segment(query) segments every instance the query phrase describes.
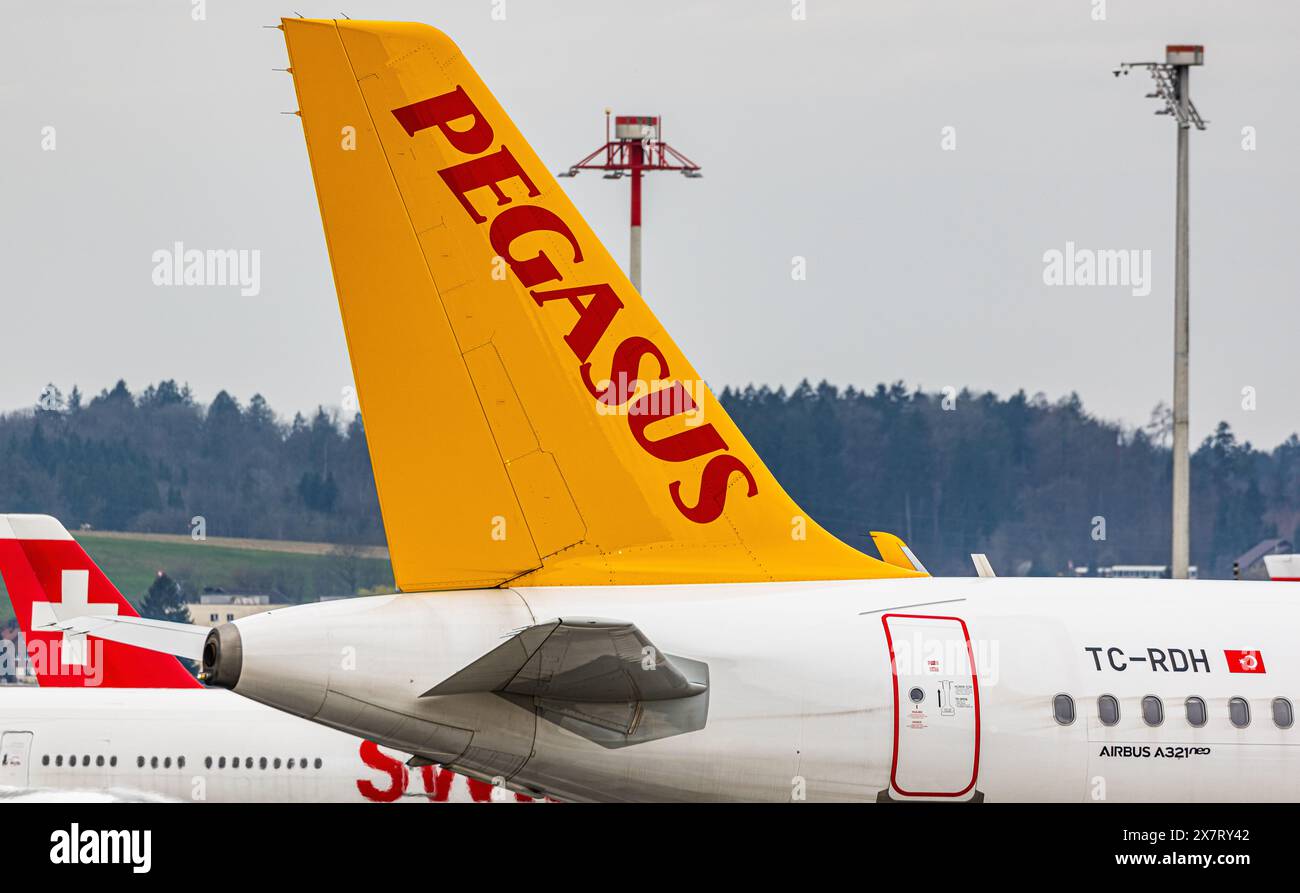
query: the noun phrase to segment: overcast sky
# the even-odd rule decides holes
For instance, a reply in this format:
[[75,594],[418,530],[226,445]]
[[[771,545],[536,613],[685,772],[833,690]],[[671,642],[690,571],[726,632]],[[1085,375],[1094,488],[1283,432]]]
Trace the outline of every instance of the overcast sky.
[[[1204,42],[1207,65],[1193,72],[1193,95],[1210,129],[1192,134],[1192,431],[1198,441],[1222,418],[1258,446],[1270,447],[1300,427],[1299,177],[1300,125],[1295,109],[1300,3],[1109,0],[1098,22],[1095,0],[806,2],[806,21],[793,20],[791,0],[641,3],[585,0],[447,0],[421,3],[295,0],[296,7],[208,0],[205,21],[193,21],[191,1],[6,3],[5,52],[0,58],[0,249],[5,267],[0,410],[31,405],[47,382],[95,393],[123,376],[134,390],[166,377],[189,382],[203,401],[225,387],[242,401],[260,390],[281,414],[339,403],[350,372],[299,120],[279,113],[296,108],[281,32],[263,29],[278,13],[426,21],[451,34],[551,168],[562,169],[603,142],[603,112],[664,115],[667,140],[705,167],[703,180],[656,174],[647,187],[644,288],[650,304],[712,386],[828,380],[843,386],[902,379],[914,386],[1080,394],[1089,411],[1139,426],[1171,389],[1174,123],[1153,113],[1147,74],[1111,77],[1116,62],[1162,58],[1166,42]],[[261,250],[261,294],[242,297],[237,288],[162,288],[151,283],[153,252],[181,240],[187,247]],[[1052,287],[1043,283],[1045,251],[1081,248],[1151,251],[1151,294],[1135,297],[1132,287]],[[562,183],[616,256],[626,262],[628,186],[588,174]],[[792,257],[806,257],[807,281],[791,279]],[[1244,387],[1256,388],[1256,410],[1242,410]],[[55,150],[42,149],[43,127],[54,127]],[[944,127],[955,128],[956,150],[943,150]],[[1255,151],[1243,150],[1244,127],[1254,128]]]

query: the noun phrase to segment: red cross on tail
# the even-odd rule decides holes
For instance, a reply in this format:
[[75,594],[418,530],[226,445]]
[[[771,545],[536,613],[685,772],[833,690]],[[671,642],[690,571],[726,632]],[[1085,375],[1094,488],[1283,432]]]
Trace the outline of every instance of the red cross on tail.
[[0,515],[0,575],[26,640],[27,652],[34,673],[42,686],[130,688],[196,688],[201,686],[175,657],[72,630],[45,630],[41,629],[74,618],[137,618],[138,614],[58,520],[48,515]]

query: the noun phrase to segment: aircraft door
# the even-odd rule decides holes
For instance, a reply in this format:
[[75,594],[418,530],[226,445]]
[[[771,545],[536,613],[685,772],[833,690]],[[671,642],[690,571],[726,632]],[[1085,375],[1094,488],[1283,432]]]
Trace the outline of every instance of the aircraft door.
[[0,787],[12,787],[23,788],[29,785],[29,759],[33,738],[33,732],[6,732],[0,735]]
[[980,726],[978,681],[967,625],[958,617],[888,614],[881,617],[891,660],[894,704],[893,743],[890,789],[880,799],[983,799],[976,788],[979,764]]

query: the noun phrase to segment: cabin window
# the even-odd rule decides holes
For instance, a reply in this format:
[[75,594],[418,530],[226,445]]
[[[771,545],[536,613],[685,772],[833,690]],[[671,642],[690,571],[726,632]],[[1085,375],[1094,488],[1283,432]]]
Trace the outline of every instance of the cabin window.
[[1144,722],[1149,726],[1155,727],[1160,726],[1163,722],[1163,706],[1160,698],[1149,694],[1142,699],[1142,710]]
[[103,755],[98,755],[96,758],[96,767],[103,767],[105,764],[105,759]]
[[177,767],[183,769],[186,763],[186,759],[183,755],[177,758]]
[[207,756],[205,759],[205,768],[210,769],[212,768],[213,761],[211,757]]
[[1186,699],[1185,705],[1188,724],[1198,728],[1203,727],[1206,723],[1208,718],[1208,714],[1205,702],[1202,698],[1193,696]]
[[142,755],[137,757],[137,768],[143,768],[145,764],[145,759]]
[[1117,724],[1120,716],[1119,703],[1117,699],[1111,695],[1103,695],[1098,700],[1098,705],[1099,717],[1102,724],[1106,726],[1113,726]]
[[1294,722],[1294,717],[1292,704],[1288,699],[1279,697],[1274,699],[1272,703],[1272,709],[1273,719],[1277,727],[1281,729],[1290,729]]
[[1249,704],[1246,699],[1239,697],[1235,697],[1229,700],[1229,715],[1230,721],[1234,727],[1241,729],[1248,727],[1250,723],[1250,713]]
[[171,768],[172,758],[169,756],[164,759],[164,768],[169,769]]
[[245,758],[245,768],[249,769],[253,768],[253,759],[251,756]]
[[110,767],[117,767],[117,758],[115,755],[110,758]]
[[1053,711],[1056,722],[1061,725],[1069,725],[1073,723],[1075,719],[1075,707],[1072,697],[1067,694],[1057,694],[1053,700]]
[[219,757],[218,766],[219,769],[224,769],[226,766],[226,757]]
[[153,756],[150,760],[150,768],[157,769],[159,765],[159,760],[157,756]]
[[266,757],[261,757],[259,761],[259,768],[263,770],[267,769],[268,762]]
[[273,768],[277,770],[281,769],[281,758],[275,758],[273,762]]
[[317,757],[314,761],[314,768],[318,769],[322,768],[323,763],[321,758]]
[[47,766],[50,764],[50,758],[48,754],[47,754],[42,757],[42,765]]
[[63,765],[63,755],[57,755],[55,761],[55,765],[59,767]]

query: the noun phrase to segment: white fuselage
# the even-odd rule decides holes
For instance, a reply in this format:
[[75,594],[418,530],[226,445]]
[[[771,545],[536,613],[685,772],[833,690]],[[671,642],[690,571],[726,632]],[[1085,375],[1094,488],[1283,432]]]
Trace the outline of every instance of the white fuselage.
[[97,689],[0,686],[0,797],[41,797],[56,792],[113,792],[115,796],[214,802],[378,802],[488,799],[488,786],[476,784],[473,798],[465,779],[431,766],[408,770],[404,764],[409,754],[383,751],[351,735],[317,725],[218,689]]
[[[237,693],[519,790],[581,800],[716,800],[1263,801],[1300,799],[1300,729],[1275,722],[1274,700],[1300,701],[1300,611],[1287,588],[1263,583],[962,578],[892,581],[509,589],[371,597],[276,610],[236,622],[244,647]],[[488,652],[513,631],[556,617],[601,617],[633,622],[662,652],[708,663],[708,722],[697,731],[608,750],[492,694],[420,695]],[[1229,652],[1257,652],[1263,672],[1229,672]],[[1119,719],[1103,725],[1098,698],[1114,697]],[[1229,702],[1244,698],[1250,720],[1233,725]],[[1204,724],[1189,722],[1188,698],[1204,701]],[[1068,695],[1075,715],[1055,717],[1056,696]],[[338,669],[340,649],[352,649],[356,666]]]

